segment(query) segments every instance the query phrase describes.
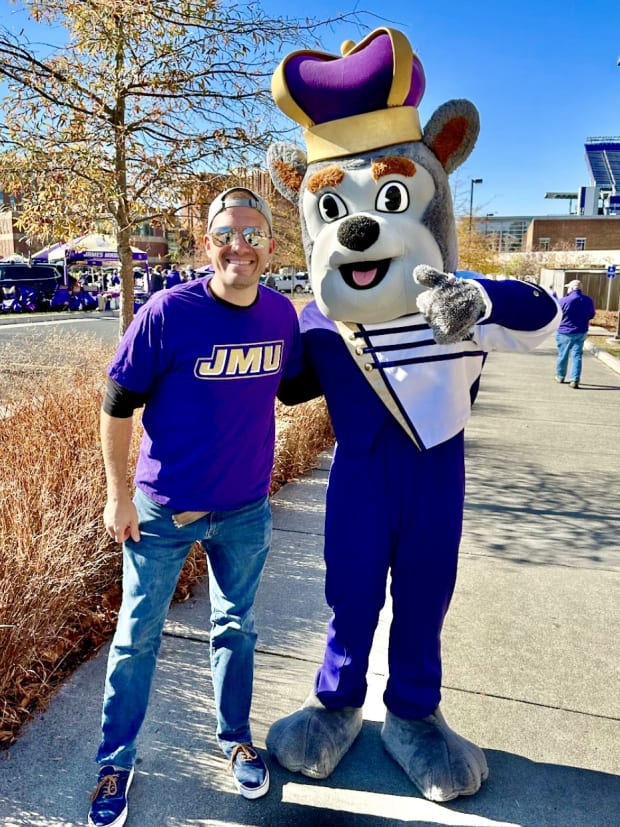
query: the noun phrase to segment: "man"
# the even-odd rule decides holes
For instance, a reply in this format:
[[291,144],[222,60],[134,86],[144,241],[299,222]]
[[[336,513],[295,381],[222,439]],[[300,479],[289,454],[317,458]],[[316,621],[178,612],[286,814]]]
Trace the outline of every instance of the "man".
[[158,292],[164,289],[164,279],[160,267],[156,266],[151,270],[150,277],[150,290],[151,294]]
[[180,273],[174,265],[167,273],[165,279],[165,288],[169,289],[181,283],[182,281]]
[[[274,402],[280,379],[300,370],[299,330],[295,310],[285,297],[258,284],[274,250],[271,212],[266,202],[250,190],[235,188],[219,195],[210,206],[205,241],[214,274],[158,293],[139,311],[123,338],[108,372],[108,385],[101,418],[101,436],[107,484],[104,524],[109,534],[123,545],[123,599],[109,656],[102,716],[102,738],[97,755],[100,772],[89,815],[90,827],[121,827],[127,816],[127,793],[133,777],[137,737],[145,716],[163,625],[180,571],[193,542],[202,541],[208,560],[212,628],[210,649],[217,722],[217,740],[229,763],[238,789],[245,798],[258,798],[268,791],[270,774],[253,746],[249,723],[255,641],[253,603],[271,540],[271,517],[268,493],[275,441]],[[135,475],[136,493],[132,501],[126,482],[133,409],[144,405],[144,431]]]
[[582,292],[582,283],[578,280],[572,280],[566,285],[567,295],[559,300],[562,311],[562,319],[556,334],[558,354],[555,380],[561,384],[565,381],[569,360],[571,360],[570,379],[570,386],[574,389],[579,388],[582,366],[582,356],[590,320],[595,316],[595,307],[592,298]]

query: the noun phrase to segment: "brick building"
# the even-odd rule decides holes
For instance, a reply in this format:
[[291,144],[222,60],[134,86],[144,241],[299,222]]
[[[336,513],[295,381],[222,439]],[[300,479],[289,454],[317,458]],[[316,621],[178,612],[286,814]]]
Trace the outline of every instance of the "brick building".
[[[585,158],[591,185],[580,187],[576,193],[547,193],[546,198],[561,198],[569,201],[569,214],[549,216],[497,216],[489,214],[485,217],[476,217],[476,224],[478,231],[492,240],[494,249],[501,253],[521,252],[526,253],[544,253],[558,250],[579,253],[591,251],[620,251],[620,137],[590,137],[585,142]],[[572,214],[572,202],[576,202],[576,213]]]
[[578,251],[607,250],[620,250],[620,215],[598,216],[552,216],[531,218],[523,242],[522,249],[527,252],[557,250],[561,249]]

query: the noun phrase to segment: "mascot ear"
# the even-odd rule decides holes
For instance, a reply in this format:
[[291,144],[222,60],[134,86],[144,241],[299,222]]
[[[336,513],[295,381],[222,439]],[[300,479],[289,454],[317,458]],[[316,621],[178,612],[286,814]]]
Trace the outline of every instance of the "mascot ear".
[[478,112],[474,105],[467,100],[458,99],[449,101],[438,108],[431,117],[423,132],[423,142],[428,146],[438,159],[449,175],[465,161],[473,149],[479,133],[479,117]]
[[272,182],[282,196],[294,204],[298,203],[301,186],[307,167],[307,157],[305,152],[294,145],[281,142],[276,142],[269,147],[267,154],[267,164]]

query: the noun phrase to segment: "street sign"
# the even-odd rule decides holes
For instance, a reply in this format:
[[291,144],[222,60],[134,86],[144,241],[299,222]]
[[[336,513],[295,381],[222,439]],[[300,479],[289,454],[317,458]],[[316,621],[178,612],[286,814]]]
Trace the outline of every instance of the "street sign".
[[611,265],[607,267],[607,278],[613,279],[616,275],[616,265]]

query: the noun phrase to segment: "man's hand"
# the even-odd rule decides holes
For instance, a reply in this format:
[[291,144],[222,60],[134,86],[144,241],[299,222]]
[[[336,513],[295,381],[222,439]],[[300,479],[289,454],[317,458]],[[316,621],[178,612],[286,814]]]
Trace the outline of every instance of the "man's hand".
[[101,445],[105,468],[107,499],[103,515],[106,532],[119,543],[131,537],[136,542],[140,540],[138,516],[127,485],[127,469],[132,430],[132,417],[115,417],[102,410],[100,424]]
[[137,512],[135,507],[131,499],[128,497],[120,500],[114,499],[108,499],[105,506],[103,514],[103,519],[106,531],[117,542],[121,543],[130,537],[136,542],[140,541],[139,522]]
[[417,296],[417,306],[431,328],[435,339],[439,344],[447,344],[465,339],[475,324],[485,312],[485,304],[482,294],[470,281],[446,274],[425,265],[417,265],[413,271],[414,280],[419,284],[430,289]]

